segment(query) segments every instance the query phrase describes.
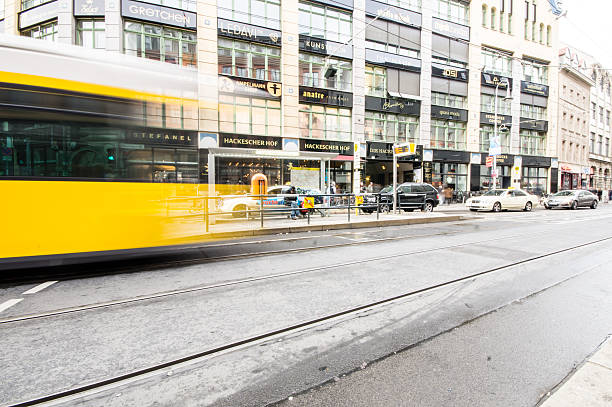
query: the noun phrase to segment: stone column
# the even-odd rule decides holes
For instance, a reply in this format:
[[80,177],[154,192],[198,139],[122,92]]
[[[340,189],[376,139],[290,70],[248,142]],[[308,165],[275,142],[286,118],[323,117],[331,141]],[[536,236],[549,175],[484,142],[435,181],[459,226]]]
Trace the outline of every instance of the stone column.
[[74,44],[75,23],[73,15],[73,0],[59,0],[58,23],[58,33],[57,42],[69,44]]
[[20,0],[4,0],[4,29],[2,32],[0,29],[0,33],[19,35],[18,22],[18,12],[20,9]]
[[283,0],[281,3],[281,23],[282,35],[281,66],[282,84],[283,88],[281,110],[282,124],[282,128],[281,132],[283,137],[295,138],[299,137],[299,73],[298,66],[299,44],[298,11],[298,0]]
[[421,107],[419,123],[420,135],[420,139],[419,143],[426,149],[430,148],[431,132],[431,84],[432,62],[432,30],[433,26],[432,13],[432,9],[425,3],[422,8],[421,50],[421,64],[420,85]]
[[105,0],[105,45],[107,51],[123,52],[122,29],[122,21],[120,11],[120,0]]
[[[352,64],[353,80],[353,84],[352,89],[353,93],[352,126],[353,144],[359,148],[360,144],[365,142],[364,128],[365,110],[365,7],[365,0],[354,0],[353,23],[353,60]],[[358,150],[355,154],[353,177],[353,193],[359,193],[361,174],[359,169],[360,163]]]

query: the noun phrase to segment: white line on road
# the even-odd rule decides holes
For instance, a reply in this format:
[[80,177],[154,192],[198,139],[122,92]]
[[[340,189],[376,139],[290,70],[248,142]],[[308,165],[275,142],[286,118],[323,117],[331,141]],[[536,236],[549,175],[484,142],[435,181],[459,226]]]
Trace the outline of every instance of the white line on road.
[[22,301],[24,299],[13,299],[9,300],[4,302],[5,303],[0,304],[0,312],[1,312]]
[[23,295],[32,294],[33,294],[37,293],[50,286],[58,282],[59,281],[49,281],[38,285],[23,293]]

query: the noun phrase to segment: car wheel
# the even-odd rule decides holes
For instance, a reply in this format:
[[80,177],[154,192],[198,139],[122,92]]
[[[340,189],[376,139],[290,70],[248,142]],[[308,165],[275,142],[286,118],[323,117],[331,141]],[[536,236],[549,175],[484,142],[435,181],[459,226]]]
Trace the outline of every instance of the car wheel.
[[592,204],[591,205],[591,209],[596,209],[598,205],[598,201],[597,200],[593,200]]
[[571,204],[571,205],[570,209],[572,210],[576,210],[578,208],[578,204],[577,201],[573,201]]
[[422,209],[423,212],[432,212],[434,207],[433,208],[433,203],[431,201],[427,201]]
[[502,208],[501,209],[501,204],[500,202],[496,202],[495,204],[494,202],[493,208],[493,212],[500,212]]
[[477,212],[477,209],[474,209],[470,208],[469,210],[472,212]]
[[533,206],[531,202],[529,201],[528,201],[525,206],[524,210],[528,212],[531,211]]
[[246,205],[242,204],[241,205],[237,205],[237,206],[233,208],[233,211],[232,216],[235,218],[242,218],[246,217]]
[[381,204],[380,207],[380,212],[383,213],[388,213],[390,212],[390,208],[388,204]]
[[548,206],[546,206],[544,207],[548,210],[552,210],[552,207]]

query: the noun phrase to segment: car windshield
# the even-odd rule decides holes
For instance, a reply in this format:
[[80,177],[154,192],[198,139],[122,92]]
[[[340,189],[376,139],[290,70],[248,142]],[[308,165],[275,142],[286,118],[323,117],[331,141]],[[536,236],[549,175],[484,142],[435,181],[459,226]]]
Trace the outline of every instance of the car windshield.
[[574,195],[574,192],[572,191],[561,191],[554,194],[552,195],[555,196],[569,196]]
[[502,195],[505,191],[506,190],[489,190],[491,191],[487,191],[483,196],[498,196]]
[[382,193],[388,193],[392,191],[393,187],[390,185],[389,185],[385,187],[379,192]]

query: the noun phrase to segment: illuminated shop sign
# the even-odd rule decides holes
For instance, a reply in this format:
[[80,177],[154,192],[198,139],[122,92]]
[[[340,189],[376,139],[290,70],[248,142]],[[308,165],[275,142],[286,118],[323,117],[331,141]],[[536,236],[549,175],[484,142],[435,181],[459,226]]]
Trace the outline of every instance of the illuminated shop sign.
[[318,152],[335,153],[339,155],[353,156],[353,143],[349,142],[331,141],[326,140],[322,140],[300,139],[300,151],[313,152]]
[[431,117],[436,118],[464,122],[468,122],[468,111],[463,109],[459,109],[455,108],[431,105]]
[[353,97],[352,93],[343,92],[325,89],[299,86],[299,101],[302,102],[344,107],[352,107]]
[[167,25],[196,30],[197,27],[196,20],[196,13],[167,7],[130,0],[122,0],[122,16]]
[[219,93],[226,93],[249,96],[268,99],[280,99],[282,94],[282,87],[281,83],[267,81],[254,79],[225,76],[219,75]]
[[278,137],[258,136],[254,135],[236,134],[222,134],[219,135],[219,147],[242,148],[259,149],[278,150],[282,150],[282,138]]
[[218,35],[227,37],[272,45],[281,46],[281,32],[277,30],[273,30],[268,28],[260,27],[248,24],[230,21],[219,18],[218,21]]
[[464,82],[468,82],[469,76],[469,71],[466,69],[458,69],[453,67],[449,67],[432,65],[432,76],[448,79],[460,81]]
[[530,94],[547,97],[549,96],[549,87],[546,85],[538,84],[530,82],[521,81],[521,92],[524,93]]
[[155,130],[129,130],[126,135],[126,139],[130,142],[146,144],[170,145],[189,146],[197,146],[197,132],[181,131]]
[[[393,158],[393,143],[375,142],[367,142],[367,159],[392,160]],[[417,145],[415,150],[415,154],[397,158],[399,162],[406,161],[422,161],[423,149],[423,145]]]
[[420,115],[421,102],[415,100],[395,98],[392,99],[388,98],[381,98],[369,96],[365,96],[365,110],[409,115],[416,116]]
[[[481,112],[480,115],[480,123],[482,124],[495,125],[495,116],[493,113],[489,113]],[[498,126],[503,124],[507,127],[510,127],[512,124],[512,117],[508,115],[497,114],[497,122]]]
[[105,16],[105,0],[74,0],[74,16]]

